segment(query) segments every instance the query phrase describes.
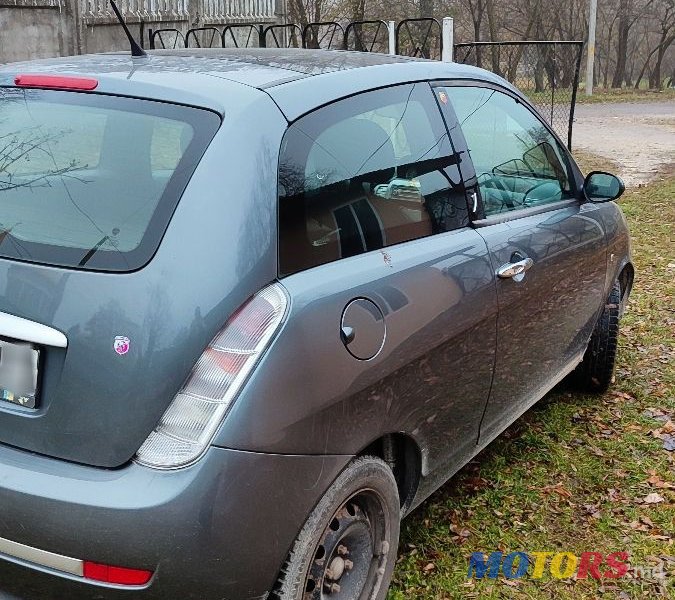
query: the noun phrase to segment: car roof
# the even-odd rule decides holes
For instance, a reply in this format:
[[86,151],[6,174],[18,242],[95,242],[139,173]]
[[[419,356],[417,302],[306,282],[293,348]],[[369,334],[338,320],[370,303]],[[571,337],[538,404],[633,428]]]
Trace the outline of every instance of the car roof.
[[148,58],[133,58],[127,53],[112,53],[38,60],[0,65],[0,85],[13,85],[14,76],[23,73],[94,75],[99,81],[97,92],[144,97],[205,107],[224,114],[227,109],[227,95],[241,85],[262,90],[270,95],[285,115],[291,121],[321,105],[359,92],[411,81],[466,79],[488,81],[513,89],[506,81],[490,72],[466,65],[376,53],[326,50],[249,48],[245,49],[191,49],[150,51]]

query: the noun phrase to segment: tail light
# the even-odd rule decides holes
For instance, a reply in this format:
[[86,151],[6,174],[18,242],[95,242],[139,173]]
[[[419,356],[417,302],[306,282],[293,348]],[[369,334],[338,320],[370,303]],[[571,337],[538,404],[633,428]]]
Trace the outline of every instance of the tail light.
[[227,412],[261,355],[267,348],[283,320],[287,305],[287,298],[284,289],[278,284],[274,284],[263,289],[238,310],[202,354],[185,384],[165,412],[160,422],[138,451],[135,459],[139,464],[160,469],[173,469],[187,466],[199,459],[206,450]]

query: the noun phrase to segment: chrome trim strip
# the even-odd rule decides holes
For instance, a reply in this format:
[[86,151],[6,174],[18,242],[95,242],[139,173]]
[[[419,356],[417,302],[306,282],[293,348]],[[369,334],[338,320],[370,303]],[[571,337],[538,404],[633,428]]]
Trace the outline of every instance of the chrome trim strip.
[[519,209],[496,214],[482,219],[473,221],[472,225],[476,228],[484,227],[503,223],[544,213],[576,206],[582,207],[582,203],[576,198],[569,198],[547,204],[542,204],[527,208]]
[[41,566],[77,576],[83,577],[83,561],[69,557],[42,550],[3,538],[0,538],[0,553],[11,557],[29,562]]
[[9,314],[0,312],[0,336],[5,336],[11,338],[36,344],[61,348],[67,348],[68,342],[66,336],[61,332],[48,326],[25,319]]

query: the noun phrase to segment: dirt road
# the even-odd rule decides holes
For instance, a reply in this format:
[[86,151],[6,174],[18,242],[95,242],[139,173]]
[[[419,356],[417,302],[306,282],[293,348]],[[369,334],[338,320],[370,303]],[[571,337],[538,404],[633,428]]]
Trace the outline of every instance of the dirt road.
[[602,156],[614,162],[619,166],[617,174],[623,177],[627,185],[632,187],[648,181],[667,164],[675,163],[675,101],[642,103],[580,104],[576,106],[573,136],[573,148]]

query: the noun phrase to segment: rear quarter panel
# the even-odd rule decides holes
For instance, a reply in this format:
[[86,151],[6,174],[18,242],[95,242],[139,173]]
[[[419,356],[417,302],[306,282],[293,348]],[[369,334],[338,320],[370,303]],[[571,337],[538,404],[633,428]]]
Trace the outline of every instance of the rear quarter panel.
[[[234,449],[286,454],[356,454],[384,434],[403,432],[415,439],[422,455],[422,476],[438,468],[445,472],[473,452],[478,436],[478,427],[488,394],[494,361],[496,326],[496,291],[484,241],[475,231],[465,228],[345,259],[290,276],[283,280],[292,300],[286,324],[229,413],[214,444]],[[369,362],[352,358],[340,339],[340,322],[343,309],[352,299],[362,297],[373,299],[385,313],[386,339],[381,353]],[[397,307],[383,301],[392,291],[403,300]]]

